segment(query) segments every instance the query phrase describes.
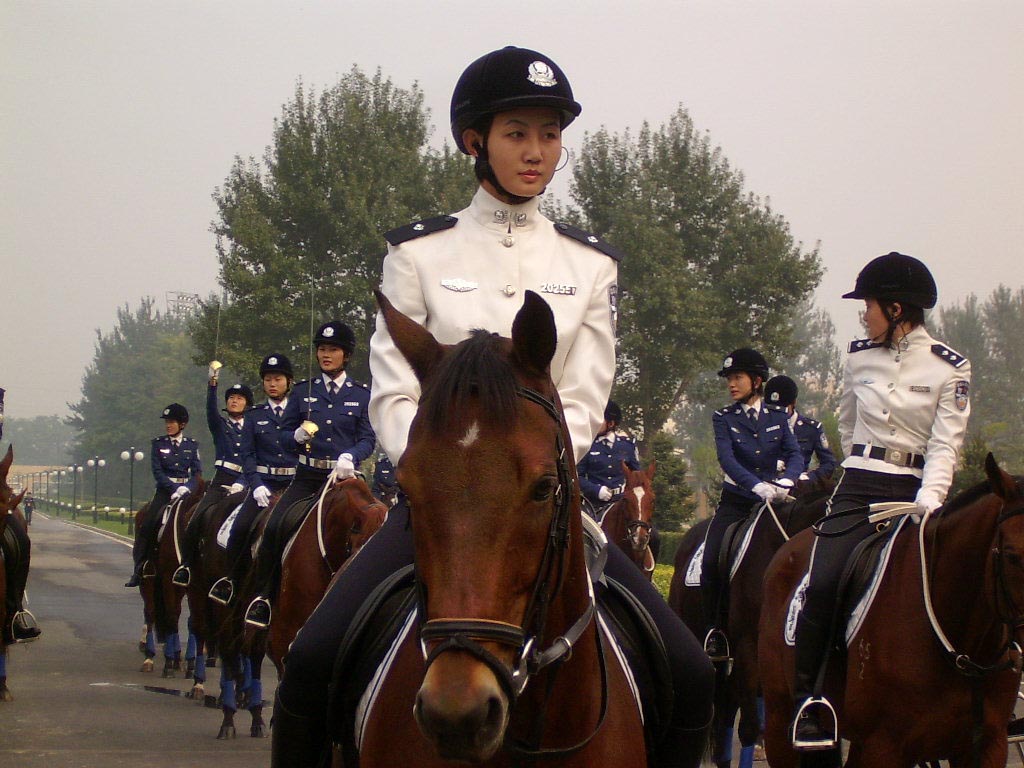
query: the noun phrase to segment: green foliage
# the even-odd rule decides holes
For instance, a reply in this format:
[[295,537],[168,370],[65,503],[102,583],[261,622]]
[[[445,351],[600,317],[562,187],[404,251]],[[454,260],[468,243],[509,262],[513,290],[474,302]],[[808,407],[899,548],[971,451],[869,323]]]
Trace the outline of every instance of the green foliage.
[[213,225],[226,301],[211,297],[191,330],[197,347],[196,363],[216,357],[254,381],[260,358],[274,350],[291,356],[298,378],[304,378],[309,359],[311,292],[313,322],[317,325],[333,318],[346,322],[354,328],[359,346],[348,368],[357,379],[368,381],[368,347],[376,310],[371,291],[379,286],[385,245],[383,232],[411,221],[462,208],[477,186],[467,159],[447,147],[439,152],[428,147],[429,119],[420,88],[398,89],[378,71],[372,79],[355,67],[336,84],[319,95],[299,84],[274,123],[273,140],[261,163],[237,157],[224,184],[214,194],[219,216]]
[[967,439],[962,451],[959,470],[950,494],[967,487],[984,478],[983,459],[990,450],[1006,470],[1012,473],[1024,472],[1024,391],[1019,382],[1024,363],[1024,288],[1013,290],[1001,284],[982,304],[975,295],[969,296],[964,303],[940,310],[936,336],[968,357],[972,367],[971,410]]
[[74,435],[72,430],[58,415],[27,418],[6,418],[3,425],[4,444],[0,445],[0,457],[6,453],[7,445],[13,445],[15,450],[15,464],[31,466],[57,466],[66,465],[70,460],[71,455],[70,451]]
[[687,531],[670,531],[666,532],[661,532],[661,538],[658,562],[670,566],[674,563],[677,551]]
[[633,423],[641,423],[644,436],[659,431],[702,371],[711,370],[730,349],[753,344],[771,361],[795,350],[791,310],[811,293],[822,275],[817,249],[807,251],[793,239],[786,221],[765,201],[743,191],[743,176],[734,170],[706,133],[699,132],[682,107],[657,131],[644,124],[638,135],[609,133],[605,128],[585,137],[570,191],[576,207],[564,213],[628,252],[619,270],[621,297],[616,397]]
[[[153,298],[145,298],[134,312],[126,305],[118,310],[116,328],[107,335],[98,331],[94,359],[83,376],[81,401],[70,405],[72,414],[66,422],[77,431],[71,451],[73,461],[82,464],[93,456],[104,458],[107,465],[95,474],[88,468],[78,484],[80,497],[83,482],[91,500],[94,483],[102,494],[128,497],[129,468],[120,458],[121,452],[133,446],[146,454],[145,460],[135,464],[135,498],[151,493],[153,486],[149,462],[149,447],[152,438],[164,433],[164,423],[159,416],[170,402],[180,402],[188,408],[191,419],[186,434],[200,440],[208,476],[212,467],[212,444],[205,426],[206,371],[192,363],[194,349],[183,319],[156,311]],[[65,495],[70,490],[64,480]]]
[[676,531],[686,522],[692,520],[695,506],[692,490],[686,481],[687,465],[673,444],[672,437],[662,430],[653,435],[648,444],[648,455],[650,459],[657,462],[655,473],[652,483],[656,499],[653,519],[656,526],[660,531]]
[[793,331],[793,352],[781,358],[773,368],[773,373],[788,375],[796,381],[799,388],[797,408],[800,412],[823,421],[827,415],[838,411],[842,381],[842,366],[840,350],[835,342],[835,327],[828,310],[815,308],[812,301],[807,299],[798,304],[789,317]]

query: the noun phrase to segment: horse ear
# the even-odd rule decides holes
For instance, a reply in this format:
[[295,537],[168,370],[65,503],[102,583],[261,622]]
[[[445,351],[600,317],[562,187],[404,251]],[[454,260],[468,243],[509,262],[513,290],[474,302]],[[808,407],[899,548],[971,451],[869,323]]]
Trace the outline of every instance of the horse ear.
[[9,506],[9,509],[12,510],[16,508],[22,500],[26,494],[28,489],[26,488],[12,500]]
[[2,461],[0,461],[0,482],[5,483],[8,475],[8,473],[13,461],[13,445],[9,445],[8,449]]
[[396,309],[382,292],[375,290],[374,294],[390,334],[396,346],[412,367],[417,377],[421,382],[426,378],[433,367],[442,357],[443,347],[426,329]]
[[656,464],[656,460],[652,459],[645,471],[649,480],[653,480],[655,474]]
[[985,464],[986,474],[993,489],[994,493],[1004,500],[1015,498],[1019,493],[1014,478],[1000,468],[992,453],[991,452],[986,455]]
[[557,334],[553,314],[549,305],[536,293],[527,289],[523,305],[515,317],[512,327],[512,336],[513,346],[517,359],[526,367],[543,374],[549,373],[549,367],[554,355],[557,342]]

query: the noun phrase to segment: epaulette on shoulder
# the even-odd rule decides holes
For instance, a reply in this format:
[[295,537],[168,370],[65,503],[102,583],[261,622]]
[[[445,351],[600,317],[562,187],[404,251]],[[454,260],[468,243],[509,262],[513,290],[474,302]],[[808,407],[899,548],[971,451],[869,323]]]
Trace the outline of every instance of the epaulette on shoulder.
[[391,230],[385,234],[386,241],[393,247],[420,237],[449,229],[455,226],[458,221],[456,217],[449,215],[426,219]]
[[931,345],[931,351],[936,355],[950,364],[955,368],[960,368],[968,362],[968,359],[959,353],[942,344],[936,344]]
[[813,418],[801,415],[799,418],[805,423],[815,428],[819,427],[821,426],[821,422]]
[[778,412],[785,411],[785,407],[778,404],[769,403],[764,406],[769,410]]
[[727,406],[723,408],[715,411],[713,415],[720,416],[725,416],[731,410],[732,406]]
[[577,241],[585,245],[593,248],[606,255],[616,261],[621,261],[624,255],[621,251],[600,239],[599,237],[569,224],[560,222],[555,224],[556,231]]
[[361,382],[354,380],[350,380],[353,386],[361,388],[365,390],[369,390],[370,388],[369,386]]
[[874,342],[869,339],[853,340],[849,343],[848,352],[852,354],[853,353],[865,350],[879,347],[884,345]]

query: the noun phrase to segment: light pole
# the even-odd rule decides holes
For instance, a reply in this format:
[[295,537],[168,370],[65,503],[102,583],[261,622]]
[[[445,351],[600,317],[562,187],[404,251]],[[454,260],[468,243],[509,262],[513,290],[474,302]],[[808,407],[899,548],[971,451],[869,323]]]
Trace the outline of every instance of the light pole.
[[94,469],[94,501],[92,509],[92,515],[94,524],[98,521],[98,472],[99,468],[104,467],[106,463],[104,459],[97,457],[93,457],[87,461],[87,465]]
[[68,467],[67,470],[72,475],[73,483],[73,494],[71,512],[72,519],[77,519],[77,493],[78,477],[84,470],[83,465],[74,464]]
[[65,470],[59,469],[55,470],[57,477],[57,502],[56,513],[59,517],[61,503],[60,499],[61,481],[62,476],[65,474]]
[[134,446],[120,453],[120,458],[129,463],[130,477],[130,488],[129,521],[129,534],[133,533],[134,525],[134,467],[135,463],[144,460],[144,453],[136,450]]

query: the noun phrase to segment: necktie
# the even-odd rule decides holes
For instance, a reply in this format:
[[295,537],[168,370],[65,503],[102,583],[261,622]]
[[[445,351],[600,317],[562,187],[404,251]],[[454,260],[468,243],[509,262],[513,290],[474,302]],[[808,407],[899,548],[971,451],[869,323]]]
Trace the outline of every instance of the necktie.
[[276,418],[280,418],[282,414],[282,409],[280,406],[276,406],[273,408]]
[[338,386],[335,382],[331,382],[329,386],[330,394],[335,395],[339,391],[339,387]]
[[754,408],[750,408],[747,413],[749,419],[752,425],[757,425],[757,412]]

